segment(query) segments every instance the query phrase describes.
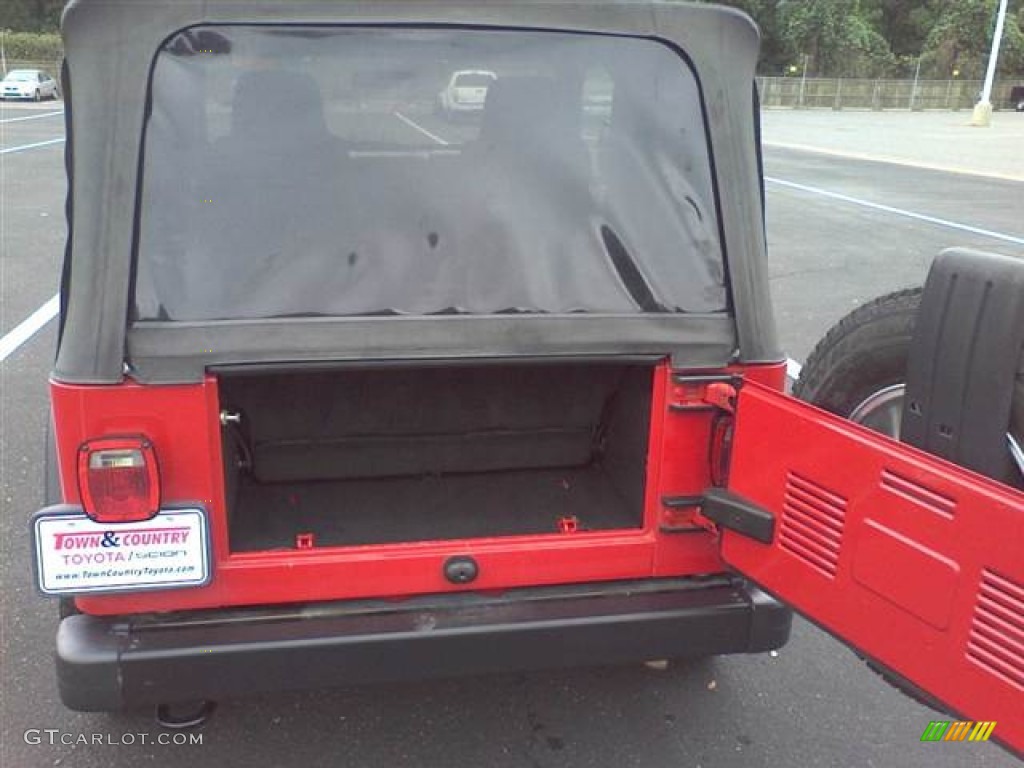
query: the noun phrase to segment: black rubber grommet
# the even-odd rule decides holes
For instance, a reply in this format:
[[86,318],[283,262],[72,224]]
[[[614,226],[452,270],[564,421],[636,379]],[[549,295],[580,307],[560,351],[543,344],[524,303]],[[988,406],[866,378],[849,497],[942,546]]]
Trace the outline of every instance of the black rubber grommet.
[[453,584],[466,584],[470,583],[476,579],[479,573],[479,566],[473,558],[468,556],[454,556],[445,561],[444,568],[444,574],[446,579]]

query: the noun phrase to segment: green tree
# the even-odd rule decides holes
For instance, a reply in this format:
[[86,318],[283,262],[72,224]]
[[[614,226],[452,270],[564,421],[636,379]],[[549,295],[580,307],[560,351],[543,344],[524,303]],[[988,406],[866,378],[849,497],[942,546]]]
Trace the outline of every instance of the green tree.
[[895,56],[916,59],[921,52],[929,33],[934,26],[939,12],[939,4],[934,0],[862,0],[863,15],[887,41]]
[[860,0],[780,0],[778,7],[779,34],[785,48],[794,61],[807,56],[807,73],[819,76],[875,77],[887,74],[892,70],[895,60],[888,43],[864,16]]
[[0,5],[0,28],[9,29],[16,32],[55,32],[58,28],[64,0],[1,0]]
[[[929,76],[943,78],[955,74],[960,77],[977,79],[984,75],[992,42],[998,0],[944,0],[936,3],[937,15],[935,24],[925,41],[922,53],[922,68]],[[999,73],[1005,75],[1024,72],[1024,37],[1019,19],[1021,14],[1008,13],[1001,47]]]

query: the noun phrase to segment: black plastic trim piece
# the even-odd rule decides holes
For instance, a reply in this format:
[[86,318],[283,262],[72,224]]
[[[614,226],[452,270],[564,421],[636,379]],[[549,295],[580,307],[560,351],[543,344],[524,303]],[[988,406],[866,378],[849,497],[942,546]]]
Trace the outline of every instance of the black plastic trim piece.
[[626,663],[647,659],[758,651],[780,647],[788,640],[791,618],[789,609],[743,582],[720,578],[706,583],[695,579],[614,583],[584,596],[562,587],[528,590],[522,599],[471,597],[466,603],[440,600],[428,608],[421,600],[386,612],[294,616],[294,608],[263,609],[246,620],[226,614],[225,620],[191,624],[130,621],[127,617],[70,616],[61,622],[57,638],[57,675],[64,705],[80,711],[110,711],[145,705],[275,691],[492,673],[503,671]]
[[56,358],[64,333],[67,315],[71,273],[71,245],[73,240],[74,204],[73,194],[74,186],[74,136],[72,120],[73,109],[71,80],[68,59],[64,58],[61,64],[60,81],[60,89],[63,103],[65,136],[64,149],[64,163],[67,182],[64,207],[66,226],[66,237],[60,272],[58,326],[55,353]]
[[685,384],[702,383],[727,382],[737,386],[742,383],[742,378],[734,374],[685,374],[675,373],[671,378],[673,383]]
[[716,406],[709,404],[698,403],[691,405],[684,405],[675,403],[669,404],[669,411],[679,413],[686,413],[706,411],[713,411],[718,410]]
[[662,497],[661,502],[663,506],[669,509],[681,509],[691,507],[700,507],[704,502],[704,496],[666,496]]
[[720,526],[737,532],[766,544],[771,544],[774,536],[775,518],[771,513],[733,493],[720,488],[710,488],[705,493],[702,515]]
[[771,638],[777,637],[783,634],[788,636],[792,619],[792,612],[787,609],[783,611],[778,610],[779,601],[773,596],[752,583],[746,583],[746,589],[751,601],[752,615],[750,634],[750,645],[749,652],[763,652],[772,650],[776,647],[771,644]]
[[930,269],[919,308],[907,366],[906,393],[900,433],[902,441],[1010,485],[1020,486],[1020,478],[1006,444],[1018,362],[1024,347],[1024,263],[1018,258],[964,249],[950,249],[940,254]]

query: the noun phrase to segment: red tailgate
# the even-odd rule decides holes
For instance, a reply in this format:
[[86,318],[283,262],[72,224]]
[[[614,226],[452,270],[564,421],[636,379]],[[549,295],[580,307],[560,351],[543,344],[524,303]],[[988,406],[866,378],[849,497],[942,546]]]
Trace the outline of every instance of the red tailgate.
[[753,383],[741,388],[736,405],[736,424],[728,490],[770,513],[775,522],[767,544],[732,530],[722,530],[722,556],[729,564],[863,653],[906,678],[965,717],[998,722],[991,736],[1024,753],[1024,494]]

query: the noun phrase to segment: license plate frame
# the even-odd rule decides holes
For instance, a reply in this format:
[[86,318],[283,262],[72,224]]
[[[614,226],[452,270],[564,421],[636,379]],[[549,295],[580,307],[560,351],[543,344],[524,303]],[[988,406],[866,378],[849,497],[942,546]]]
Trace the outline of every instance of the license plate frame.
[[33,552],[37,587],[45,595],[62,596],[202,587],[209,582],[212,574],[208,521],[205,510],[199,507],[163,509],[150,520],[132,523],[99,523],[86,516],[80,508],[61,505],[41,510],[32,519]]

